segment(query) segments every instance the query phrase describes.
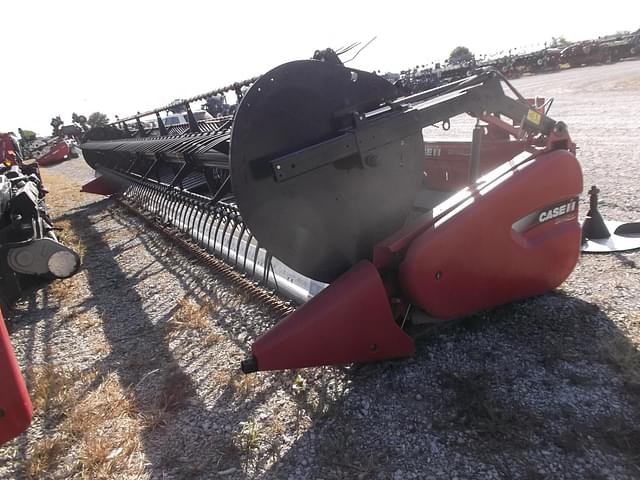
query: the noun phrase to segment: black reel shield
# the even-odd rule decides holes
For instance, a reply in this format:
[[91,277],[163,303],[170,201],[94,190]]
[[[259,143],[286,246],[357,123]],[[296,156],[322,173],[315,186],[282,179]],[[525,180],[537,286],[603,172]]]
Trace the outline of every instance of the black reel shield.
[[364,113],[380,107],[384,102],[399,97],[396,88],[384,79],[373,74],[318,60],[303,60],[284,64],[263,75],[249,90],[239,106],[232,129],[230,155],[232,186],[242,216],[255,236],[272,254],[298,272],[320,281],[330,282],[360,260],[370,258],[373,246],[403,226],[422,181],[424,149],[421,127],[391,134],[388,141],[369,139],[355,128]]

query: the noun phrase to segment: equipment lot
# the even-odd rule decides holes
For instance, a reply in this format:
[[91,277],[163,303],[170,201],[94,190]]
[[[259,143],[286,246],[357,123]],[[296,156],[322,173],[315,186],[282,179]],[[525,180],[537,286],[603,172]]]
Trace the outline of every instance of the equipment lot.
[[[83,252],[84,268],[77,276],[42,289],[18,305],[8,324],[31,393],[36,416],[27,434],[0,448],[0,478],[387,478],[636,478],[640,477],[640,253],[582,257],[574,273],[557,292],[480,314],[419,342],[414,358],[371,365],[243,375],[238,368],[252,340],[276,321],[266,311],[183,254],[110,200],[79,193],[79,186],[92,176],[81,157],[42,171],[53,192],[47,199],[66,240]],[[640,142],[640,60],[612,65],[580,68],[516,80],[512,83],[525,95],[556,97],[549,116],[567,123],[584,171],[585,191],[594,183],[601,189],[601,211],[606,218],[624,221],[640,220]],[[583,195],[581,215],[587,213]]]

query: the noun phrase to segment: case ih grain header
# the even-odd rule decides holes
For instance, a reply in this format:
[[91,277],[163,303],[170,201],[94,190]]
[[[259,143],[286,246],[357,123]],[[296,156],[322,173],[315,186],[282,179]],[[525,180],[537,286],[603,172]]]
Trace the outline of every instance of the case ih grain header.
[[[241,364],[245,372],[371,361],[408,356],[414,352],[414,335],[439,323],[552,290],[565,280],[574,267],[580,251],[581,229],[578,220],[578,197],[582,189],[582,175],[566,125],[547,116],[547,103],[526,101],[496,69],[486,69],[457,82],[403,97],[393,85],[377,75],[344,66],[334,52],[328,49],[307,60],[288,62],[259,77],[180,102],[187,108],[189,125],[168,128],[159,114],[173,105],[152,110],[91,131],[81,146],[86,160],[101,176],[85,188],[103,194],[122,189],[122,200],[184,244],[187,235],[204,260],[207,251],[217,257],[207,262],[287,316],[253,344],[251,356]],[[241,96],[235,115],[197,123],[190,104],[232,90]],[[468,114],[476,119],[471,142],[424,142],[423,127],[448,127],[451,118]],[[155,117],[156,127],[144,128],[143,120]]]

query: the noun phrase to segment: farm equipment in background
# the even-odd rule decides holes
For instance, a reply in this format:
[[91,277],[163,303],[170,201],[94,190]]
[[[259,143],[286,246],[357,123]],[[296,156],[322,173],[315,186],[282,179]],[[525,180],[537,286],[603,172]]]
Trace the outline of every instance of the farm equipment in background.
[[565,63],[572,67],[610,63],[640,55],[640,33],[637,32],[632,34],[616,35],[606,37],[595,40],[589,40],[572,44],[561,51],[561,63]]
[[613,60],[608,48],[603,44],[596,41],[587,41],[570,45],[561,51],[561,63],[567,64],[571,67],[587,66],[596,64],[609,63]]
[[526,51],[513,49],[490,56],[484,55],[458,63],[448,63],[448,61],[440,61],[404,70],[400,74],[389,72],[382,76],[401,87],[405,94],[418,93],[442,84],[453,82],[474,74],[478,68],[492,67],[498,70],[507,78],[517,78],[524,75],[553,72],[561,69],[609,63],[640,56],[640,30],[633,32],[621,33],[574,43],[561,48],[544,44],[544,48]]
[[44,191],[36,164],[13,164],[5,159],[0,166],[0,308],[6,309],[30,287],[55,278],[66,278],[74,274],[79,268],[80,260],[78,255],[58,241],[44,203]]
[[512,65],[517,75],[530,74],[534,74],[554,71],[560,69],[561,57],[561,50],[556,48],[546,48],[544,49],[524,54],[516,55],[513,59]]
[[[169,130],[159,119],[165,106],[89,132],[81,146],[87,163],[101,175],[84,189],[104,193],[116,184],[126,205],[176,232],[176,242],[188,234],[194,243],[226,263],[225,276],[233,269],[260,298],[289,300],[298,307],[252,345],[252,355],[241,363],[243,372],[374,361],[411,355],[415,349],[412,335],[445,321],[549,291],[564,281],[575,266],[580,251],[581,233],[577,212],[583,177],[566,126],[546,116],[549,104],[528,103],[497,70],[487,69],[454,82],[406,97],[381,76],[344,66],[329,49],[315,59],[289,62],[241,85],[250,86],[235,109],[235,115],[199,123],[189,114],[190,124],[182,130]],[[471,142],[426,142],[423,138],[423,127],[439,125],[446,129],[451,118],[467,113],[476,119]],[[130,130],[126,120],[142,125],[143,118],[156,115],[158,128]],[[182,101],[189,113],[191,103],[231,90],[232,86]]]
[[75,142],[71,139],[63,137],[54,137],[46,141],[46,144],[39,149],[31,152],[39,165],[46,166],[58,163],[69,159],[78,157],[78,154],[75,150]]
[[474,74],[480,68],[492,67],[498,70],[507,78],[516,78],[526,74],[535,74],[554,71],[560,69],[561,50],[553,48],[545,48],[540,50],[526,53],[509,55],[480,62],[468,61],[457,64],[445,64],[435,63],[433,67],[424,66],[401,71],[400,74],[387,73],[383,76],[388,80],[397,76],[393,83],[400,87],[405,94],[412,94],[422,92],[440,85],[460,80]]

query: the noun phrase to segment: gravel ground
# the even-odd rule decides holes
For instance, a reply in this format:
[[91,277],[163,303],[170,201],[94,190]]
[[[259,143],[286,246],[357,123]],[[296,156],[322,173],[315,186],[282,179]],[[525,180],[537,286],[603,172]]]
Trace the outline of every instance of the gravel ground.
[[[242,376],[237,367],[254,338],[275,322],[264,309],[180,252],[107,199],[77,193],[77,185],[91,174],[80,158],[45,170],[52,194],[49,202],[66,239],[84,252],[84,269],[74,278],[41,289],[19,304],[8,320],[14,345],[34,400],[36,416],[28,433],[0,448],[0,478],[259,478],[270,479],[567,478],[617,479],[640,478],[640,252],[582,257],[574,273],[556,292],[482,313],[418,343],[414,358],[366,365]],[[603,190],[602,212],[610,219],[639,220],[640,110],[640,60],[608,66],[583,68],[516,80],[514,84],[525,94],[557,97],[550,116],[566,121],[579,149],[587,189],[594,182]]]

